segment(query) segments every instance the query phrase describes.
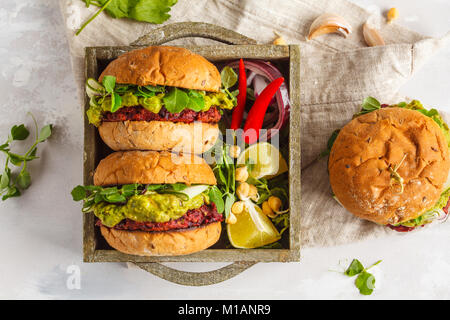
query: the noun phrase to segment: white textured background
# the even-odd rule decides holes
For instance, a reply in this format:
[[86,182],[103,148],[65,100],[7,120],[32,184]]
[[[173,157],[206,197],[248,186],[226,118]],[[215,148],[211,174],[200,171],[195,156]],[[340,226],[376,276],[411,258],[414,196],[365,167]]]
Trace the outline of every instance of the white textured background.
[[[56,126],[54,135],[50,141],[40,146],[38,153],[42,158],[29,164],[34,185],[21,197],[0,203],[0,298],[45,298],[180,299],[246,298],[261,299],[343,298],[378,299],[415,298],[433,299],[450,298],[450,222],[415,233],[332,248],[303,249],[301,263],[282,264],[278,263],[259,264],[233,279],[213,286],[197,288],[189,288],[169,283],[138,269],[127,269],[124,263],[82,264],[82,238],[80,205],[71,201],[70,190],[81,182],[82,162],[82,116],[69,61],[69,53],[57,1],[51,0],[0,0],[0,93],[2,98],[0,124],[0,145],[12,125],[24,122],[31,126],[31,119],[25,115],[30,110],[41,124],[52,123]],[[440,37],[450,30],[450,2],[446,0],[415,0],[379,1],[353,0],[367,10],[384,11],[394,5],[400,10],[400,18],[397,23],[428,36]],[[450,112],[450,46],[431,59],[402,89],[402,93],[420,100],[425,104]],[[353,280],[331,270],[342,270],[356,256],[366,265],[383,258],[382,264],[372,270],[377,280],[375,293],[369,297],[360,296],[353,284]],[[81,268],[81,290],[69,290],[66,285],[67,269],[72,264]],[[181,269],[196,271],[209,270],[224,264],[184,264]],[[17,151],[24,148],[24,144],[17,144]]]

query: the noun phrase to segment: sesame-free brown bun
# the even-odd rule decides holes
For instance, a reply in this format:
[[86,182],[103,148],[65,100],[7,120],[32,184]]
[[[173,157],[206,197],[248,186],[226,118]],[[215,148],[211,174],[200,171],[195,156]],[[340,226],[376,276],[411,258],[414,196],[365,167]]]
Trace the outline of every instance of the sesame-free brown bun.
[[128,231],[109,228],[101,226],[101,233],[110,246],[123,253],[142,256],[164,256],[185,255],[206,249],[216,243],[219,239],[221,232],[221,222],[215,222],[203,226],[182,230],[158,232]]
[[99,127],[99,133],[103,141],[112,149],[116,151],[121,150],[154,150],[159,151],[170,150],[180,152],[186,152],[198,154],[204,153],[212,147],[217,141],[219,134],[219,128],[217,124],[198,122],[190,123],[163,121],[121,121],[119,122],[103,122]]
[[94,185],[101,186],[108,186],[130,184],[136,183],[143,184],[172,184],[176,183],[195,184],[201,184],[216,185],[216,179],[210,166],[206,163],[204,159],[195,155],[187,154],[178,154],[167,152],[145,151],[128,151],[124,152],[114,152],[99,162],[94,175]]
[[[397,224],[417,217],[436,203],[443,191],[450,167],[449,151],[447,141],[439,127],[432,119],[416,111],[400,108],[383,108],[376,111],[356,117],[341,130],[332,147],[328,165],[330,181],[333,192],[341,204],[349,211],[359,217],[381,224]],[[399,185],[391,182],[391,173],[388,168],[394,169],[401,162],[397,172],[404,180],[404,190],[401,194]]]
[[221,86],[221,79],[220,74],[216,67],[203,57],[188,50],[183,48],[166,46],[153,46],[145,48],[131,51],[120,56],[109,64],[100,76],[99,81],[106,75],[116,76],[116,83],[125,84],[130,84],[143,86],[148,85],[157,85],[178,87],[182,88],[218,92]]

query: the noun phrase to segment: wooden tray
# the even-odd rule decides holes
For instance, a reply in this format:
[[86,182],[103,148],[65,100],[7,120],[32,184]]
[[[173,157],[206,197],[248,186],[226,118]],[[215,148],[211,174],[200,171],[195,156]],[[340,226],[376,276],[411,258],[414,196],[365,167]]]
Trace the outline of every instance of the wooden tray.
[[[289,180],[290,208],[289,249],[240,249],[226,248],[222,241],[207,250],[184,256],[145,257],[124,254],[109,247],[94,224],[94,215],[90,213],[83,216],[83,249],[85,262],[132,262],[151,273],[170,281],[185,285],[207,285],[226,280],[236,275],[258,262],[288,262],[300,260],[300,187],[301,183],[300,146],[300,54],[298,45],[281,46],[267,45],[257,45],[255,41],[228,29],[209,24],[188,22],[166,25],[140,38],[129,46],[121,47],[87,47],[85,57],[86,67],[85,74],[86,78],[97,78],[109,62],[124,53],[135,49],[152,45],[160,45],[172,40],[188,37],[201,37],[216,40],[229,45],[197,46],[185,46],[190,50],[203,56],[220,67],[229,61],[241,58],[248,59],[262,59],[276,64],[289,84],[291,108],[289,127]],[[93,173],[100,160],[112,152],[102,141],[96,128],[89,123],[84,111],[84,185],[93,185]],[[176,270],[160,264],[160,262],[224,262],[235,262],[221,269],[208,272],[187,272]],[[89,107],[89,98],[85,95],[85,112]],[[227,237],[224,232],[220,238]]]

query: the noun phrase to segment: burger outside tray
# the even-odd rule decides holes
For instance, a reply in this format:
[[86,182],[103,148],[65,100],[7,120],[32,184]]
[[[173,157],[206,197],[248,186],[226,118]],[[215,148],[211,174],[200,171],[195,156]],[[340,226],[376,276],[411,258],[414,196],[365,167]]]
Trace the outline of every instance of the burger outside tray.
[[[281,46],[267,45],[256,45],[255,41],[232,31],[216,26],[203,23],[178,23],[165,26],[139,39],[129,47],[87,47],[85,58],[85,78],[97,78],[109,62],[125,52],[151,45],[160,45],[168,41],[180,38],[196,36],[217,40],[232,45],[194,46],[185,46],[190,50],[205,57],[220,69],[228,62],[239,59],[260,59],[274,63],[282,73],[289,85],[291,107],[289,123],[289,165],[290,221],[288,249],[236,249],[227,247],[222,240],[227,238],[226,232],[222,233],[221,238],[217,244],[210,248],[193,254],[181,256],[164,256],[146,257],[123,254],[109,247],[95,226],[94,214],[83,215],[83,256],[85,262],[132,262],[152,273],[162,276],[168,268],[154,262],[237,262],[228,267],[205,274],[209,279],[199,281],[191,277],[181,280],[187,273],[172,269],[172,278],[166,280],[189,285],[203,285],[222,281],[235,275],[257,262],[287,262],[300,260],[300,186],[301,182],[300,147],[300,54],[298,45]],[[112,152],[102,141],[95,127],[89,124],[85,115],[84,124],[84,185],[91,185],[93,181],[93,174],[98,162]],[[89,99],[85,97],[85,112],[89,107]],[[154,268],[145,268],[152,264]]]

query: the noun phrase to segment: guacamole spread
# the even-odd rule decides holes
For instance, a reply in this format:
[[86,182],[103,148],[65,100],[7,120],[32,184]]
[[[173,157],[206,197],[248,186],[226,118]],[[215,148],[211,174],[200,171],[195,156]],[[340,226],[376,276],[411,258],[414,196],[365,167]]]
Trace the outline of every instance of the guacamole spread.
[[177,219],[184,215],[189,210],[201,208],[205,201],[204,196],[200,194],[188,200],[182,200],[179,196],[172,194],[163,194],[153,193],[145,195],[135,195],[129,198],[128,202],[124,205],[120,205],[103,202],[95,204],[92,208],[94,213],[102,222],[102,224],[108,227],[113,227],[124,219],[128,219],[139,222],[166,222]]

